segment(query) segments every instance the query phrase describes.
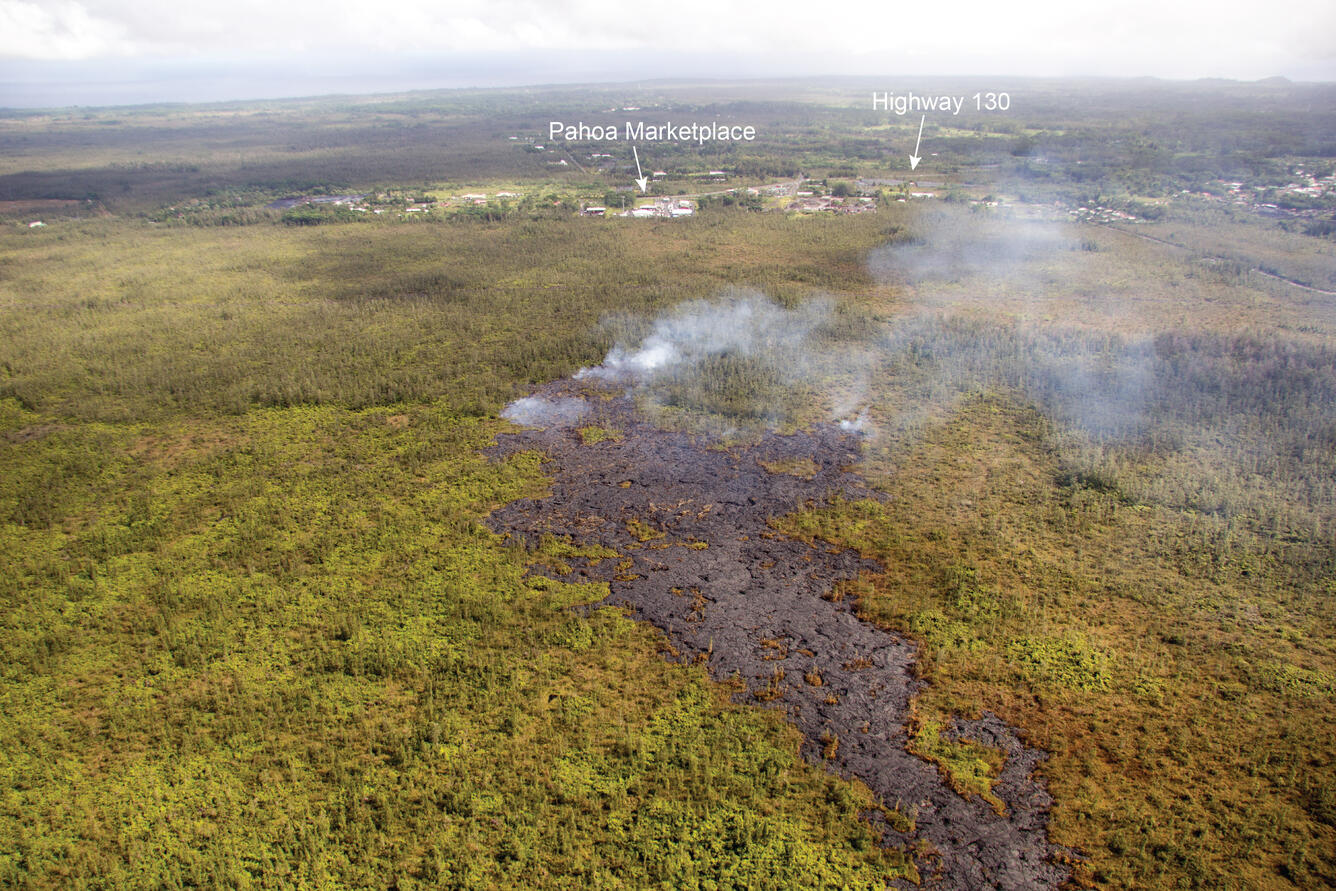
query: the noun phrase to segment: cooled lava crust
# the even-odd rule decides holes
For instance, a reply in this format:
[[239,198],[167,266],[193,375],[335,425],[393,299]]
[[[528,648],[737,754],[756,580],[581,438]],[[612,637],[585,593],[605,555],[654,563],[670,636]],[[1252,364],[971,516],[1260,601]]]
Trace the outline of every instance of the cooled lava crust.
[[[517,500],[493,512],[488,521],[493,531],[535,543],[543,533],[615,549],[622,558],[568,559],[575,569],[566,580],[606,581],[612,593],[598,605],[621,606],[661,630],[678,659],[704,659],[716,680],[746,683],[737,700],[781,709],[803,735],[802,754],[810,761],[864,782],[881,800],[915,820],[908,835],[887,829],[887,844],[913,848],[924,888],[977,889],[1056,888],[1068,878],[1065,851],[1050,843],[1046,832],[1052,799],[1033,771],[1044,753],[1024,745],[1009,726],[990,714],[977,721],[957,720],[946,736],[973,739],[1003,751],[1007,759],[994,791],[1006,806],[1005,816],[976,796],[964,798],[946,784],[934,765],[906,751],[909,704],[921,682],[914,678],[915,642],[857,619],[849,603],[828,599],[835,584],[879,566],[851,551],[782,537],[771,529],[767,521],[834,496],[875,497],[851,468],[860,462],[860,434],[827,424],[792,435],[766,434],[756,445],[724,447],[710,437],[663,430],[648,422],[624,393],[597,382],[567,380],[549,385],[534,395],[548,400],[585,399],[588,411],[580,420],[498,436],[495,456],[533,449],[544,454],[553,485],[549,498]],[[767,471],[760,462],[811,460],[811,478]],[[585,445],[579,430],[589,424],[619,431],[622,437]]]

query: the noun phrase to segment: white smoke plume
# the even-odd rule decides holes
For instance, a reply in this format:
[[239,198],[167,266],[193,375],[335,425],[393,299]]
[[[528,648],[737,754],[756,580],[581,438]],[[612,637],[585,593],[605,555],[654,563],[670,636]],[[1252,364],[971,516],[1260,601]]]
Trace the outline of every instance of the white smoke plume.
[[773,303],[760,293],[738,291],[716,302],[697,300],[681,305],[672,314],[657,319],[650,334],[635,348],[618,343],[610,351],[602,364],[577,372],[576,379],[592,377],[649,381],[658,373],[683,365],[691,365],[711,356],[734,355],[804,363],[812,332],[830,318],[831,306],[829,300],[813,300],[791,310]]
[[589,411],[589,406],[583,399],[572,397],[561,397],[549,398],[541,396],[528,396],[512,402],[501,412],[501,416],[515,423],[526,426],[541,427],[571,426],[579,422]]
[[811,406],[824,401],[832,410],[823,420],[844,420],[847,429],[870,431],[870,422],[865,411],[867,355],[850,342],[847,322],[829,299],[818,298],[787,308],[759,292],[738,290],[713,301],[692,301],[657,319],[637,343],[617,342],[600,365],[580,370],[577,379],[600,379],[629,386],[650,408],[676,407],[730,419],[729,423],[761,423],[772,428],[811,418]]
[[871,422],[866,408],[860,410],[856,416],[852,418],[845,418],[839,421],[839,425],[841,429],[847,432],[865,432],[870,428]]

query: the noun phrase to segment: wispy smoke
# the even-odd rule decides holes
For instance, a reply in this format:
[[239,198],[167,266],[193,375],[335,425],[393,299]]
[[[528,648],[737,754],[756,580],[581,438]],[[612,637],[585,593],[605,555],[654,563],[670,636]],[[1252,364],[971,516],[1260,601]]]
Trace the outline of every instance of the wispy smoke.
[[1069,328],[1046,329],[1020,322],[935,313],[906,315],[892,324],[881,342],[881,361],[878,367],[878,420],[889,430],[911,432],[932,417],[940,417],[965,397],[988,392],[1008,392],[1039,407],[1052,419],[1099,441],[1133,437],[1145,429],[1148,394],[1154,383],[1154,351],[1151,341]]
[[[889,451],[911,442],[932,423],[942,420],[973,393],[1001,393],[1033,406],[1052,422],[1056,452],[1068,471],[1115,486],[1133,498],[1184,507],[1216,517],[1271,517],[1273,522],[1327,537],[1333,521],[1331,486],[1336,460],[1336,366],[1331,349],[1276,332],[1224,334],[1209,330],[1155,331],[1136,315],[1136,303],[1121,305],[1116,282],[1102,295],[1098,271],[1080,268],[1094,257],[1063,234],[1061,225],[1007,222],[1008,229],[963,210],[953,218],[940,211],[922,244],[878,250],[873,266],[906,297],[908,308],[885,327],[872,380],[871,414],[881,435],[873,448]],[[932,258],[929,248],[940,240],[945,256]],[[1085,285],[1074,288],[1064,276],[1075,273]],[[1164,460],[1148,466],[1147,454]]]
[[872,252],[868,259],[869,271],[880,280],[912,285],[928,282],[960,282],[970,277],[1018,278],[1025,273],[1027,265],[1075,246],[1073,240],[1054,224],[1011,220],[1003,225],[973,212],[944,208],[927,208],[915,220],[913,239],[894,242]]
[[960,208],[927,208],[915,221],[916,240],[888,245],[871,253],[868,266],[879,280],[905,289],[910,308],[889,325],[880,342],[882,382],[899,397],[888,408],[888,399],[879,400],[880,422],[904,433],[949,409],[966,395],[1007,390],[1036,405],[1054,420],[1101,442],[1134,436],[1144,430],[1154,351],[1148,338],[1125,338],[1082,328],[1036,323],[1034,316],[1042,316],[1064,264],[1080,260],[1080,244],[1058,223],[999,219]]
[[[1260,479],[1285,489],[1290,518],[1320,526],[1330,514],[1330,468],[1336,465],[1336,364],[1329,351],[1276,338],[1224,337],[1206,332],[1143,333],[1147,328],[1110,298],[1073,303],[1064,276],[1080,269],[1089,255],[1059,225],[991,219],[962,209],[929,210],[918,241],[879,249],[868,264],[905,299],[895,317],[882,322],[822,299],[786,308],[757,292],[734,292],[714,301],[692,301],[651,322],[626,319],[603,363],[576,375],[594,384],[628,389],[647,410],[698,420],[711,431],[831,422],[868,437],[869,447],[885,453],[908,444],[975,394],[1002,394],[1039,409],[1053,424],[1060,456],[1068,467],[1139,489],[1140,495],[1207,509],[1253,509]],[[1236,448],[1248,463],[1177,482],[1140,477],[1137,467],[1146,448],[1227,461]],[[504,417],[534,426],[574,425],[591,409],[581,398],[529,397],[507,407]],[[1071,307],[1093,306],[1100,317],[1087,320]]]
[[[863,403],[867,384],[860,379],[851,385],[848,372],[858,364],[850,359],[847,342],[842,353],[836,353],[831,328],[838,316],[831,301],[818,298],[787,309],[755,291],[735,290],[714,301],[694,300],[655,320],[641,338],[624,337],[614,345],[600,365],[579,370],[574,379],[626,387],[651,411],[682,410],[717,433],[758,424],[771,427],[795,421],[800,412],[806,417],[814,396],[844,406],[834,418],[847,417],[851,422]],[[531,427],[574,426],[590,408],[579,398],[531,396],[512,402],[501,414],[505,418]]]
[[855,417],[851,418],[845,418],[839,421],[840,428],[848,432],[865,432],[872,426],[866,409],[861,409]]
[[579,422],[589,412],[589,406],[583,399],[572,397],[558,397],[528,396],[510,403],[501,413],[502,417],[524,426],[543,427],[570,426]]
[[[1057,225],[993,220],[960,209],[929,209],[915,227],[920,239],[875,250],[868,265],[881,279],[906,289],[911,306],[891,321],[877,323],[818,298],[787,308],[754,291],[734,291],[714,301],[693,300],[647,324],[622,319],[623,332],[600,365],[579,370],[574,378],[627,387],[651,411],[676,410],[723,421],[725,430],[740,424],[780,425],[828,420],[873,438],[885,433],[897,441],[935,417],[944,417],[963,397],[983,392],[1009,391],[1036,405],[1057,422],[1103,442],[1136,435],[1143,429],[1153,350],[1150,343],[1087,330],[1040,325],[998,312],[993,297],[1007,291],[1012,307],[1042,301],[1048,265],[1079,247]],[[576,424],[589,408],[580,399],[528,397],[511,404],[502,415],[519,423],[544,427]]]
[[693,301],[679,306],[672,314],[656,320],[651,333],[636,347],[616,344],[600,366],[580,370],[575,377],[631,378],[646,383],[658,374],[683,365],[696,365],[711,357],[730,355],[781,361],[795,373],[790,360],[805,364],[811,333],[829,319],[832,307],[828,300],[813,300],[791,310],[775,304],[758,292],[738,291],[718,301]]
[[658,319],[637,343],[618,342],[599,366],[580,370],[576,379],[598,379],[626,384],[652,409],[679,408],[730,422],[759,423],[774,426],[794,421],[799,413],[809,412],[812,400],[840,406],[833,418],[853,417],[865,400],[866,383],[857,377],[863,366],[854,359],[847,342],[840,344],[834,330],[840,319],[831,301],[817,298],[788,309],[755,291],[735,291],[715,301],[693,301]]

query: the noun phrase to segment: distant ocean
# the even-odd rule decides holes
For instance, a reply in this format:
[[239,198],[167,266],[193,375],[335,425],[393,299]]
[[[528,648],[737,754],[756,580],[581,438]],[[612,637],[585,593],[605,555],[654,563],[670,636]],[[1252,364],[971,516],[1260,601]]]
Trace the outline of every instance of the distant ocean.
[[[510,87],[545,84],[581,84],[663,78],[767,76],[766,58],[730,59],[679,54],[535,52],[368,55],[332,48],[328,53],[229,59],[153,59],[52,62],[0,59],[0,108],[44,108],[254,100],[346,94],[396,93],[415,90]],[[789,68],[784,76],[803,75]]]

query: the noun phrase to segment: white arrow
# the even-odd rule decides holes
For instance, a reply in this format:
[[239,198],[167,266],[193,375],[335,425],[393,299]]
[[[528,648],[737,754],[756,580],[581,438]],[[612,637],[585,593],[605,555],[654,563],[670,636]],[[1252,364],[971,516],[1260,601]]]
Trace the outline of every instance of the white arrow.
[[915,150],[910,156],[911,170],[915,170],[922,157],[917,155],[921,143],[922,131],[926,115],[921,117],[921,119]]
[[637,167],[638,179],[637,177],[636,182],[641,189],[643,193],[647,193],[647,184],[648,178],[644,177],[641,168],[638,156],[638,152],[633,145],[633,150]]

